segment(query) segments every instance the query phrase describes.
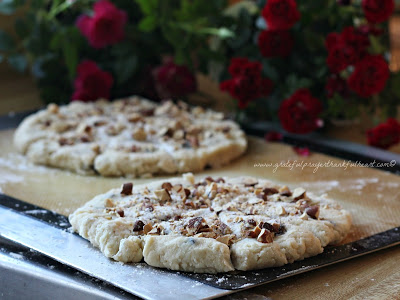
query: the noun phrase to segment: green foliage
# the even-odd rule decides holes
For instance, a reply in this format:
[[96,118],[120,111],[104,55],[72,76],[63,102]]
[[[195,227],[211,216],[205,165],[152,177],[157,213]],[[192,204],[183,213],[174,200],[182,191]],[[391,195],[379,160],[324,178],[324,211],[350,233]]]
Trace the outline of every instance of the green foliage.
[[324,118],[349,120],[354,119],[358,115],[359,111],[359,107],[357,102],[352,99],[346,99],[336,93],[333,97],[327,100],[327,106],[324,114]]
[[2,30],[0,30],[0,51],[7,52],[14,50],[15,46],[15,42],[12,36]]
[[[136,0],[143,14],[143,18],[139,22],[138,29],[143,32],[148,32],[159,31],[163,40],[173,49],[173,55],[176,63],[180,64],[184,64],[194,68],[194,59],[201,61],[215,57],[213,50],[209,49],[208,44],[208,38],[213,37],[221,39],[225,39],[233,37],[234,33],[223,25],[218,14],[226,6],[226,1],[209,1],[205,4],[204,0],[180,0],[172,1],[150,0]],[[203,65],[200,69],[204,69]]]

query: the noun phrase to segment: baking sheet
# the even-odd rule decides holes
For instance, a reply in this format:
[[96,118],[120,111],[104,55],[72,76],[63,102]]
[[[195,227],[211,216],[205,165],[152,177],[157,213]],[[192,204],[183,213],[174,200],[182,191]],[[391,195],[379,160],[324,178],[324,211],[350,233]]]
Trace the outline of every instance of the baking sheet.
[[[249,137],[249,150],[246,155],[230,165],[220,169],[209,170],[196,175],[227,176],[249,175],[266,178],[294,187],[301,186],[315,193],[326,193],[341,204],[352,213],[354,226],[351,233],[343,243],[355,241],[400,225],[400,221],[398,217],[400,210],[400,180],[399,176],[378,170],[348,164],[347,168],[333,165],[349,163],[342,160],[315,153],[308,157],[302,157],[297,155],[290,146],[278,143],[267,143],[258,138]],[[63,171],[30,164],[24,157],[16,153],[12,145],[13,129],[0,131],[0,192],[62,214],[67,215],[97,194],[102,193],[123,183],[129,181],[139,184],[162,178],[144,179],[106,178],[95,176],[82,176]],[[227,288],[235,288],[238,278],[243,275],[243,282],[249,283],[249,279],[253,278],[248,271],[248,276],[241,274],[210,276],[198,279],[204,280],[211,284]],[[252,275],[262,278],[265,271],[256,272]],[[302,268],[302,261],[293,265],[298,268]],[[329,162],[330,166],[315,167]]]
[[[34,249],[58,261],[82,271],[92,276],[106,281],[139,296],[149,299],[156,299],[164,296],[164,288],[153,289],[153,277],[162,278],[170,282],[165,285],[176,292],[180,288],[180,294],[185,293],[191,298],[214,298],[236,290],[244,289],[278,280],[323,267],[400,244],[400,226],[345,245],[327,247],[322,254],[280,267],[245,272],[237,271],[220,274],[200,274],[172,271],[154,268],[143,263],[127,264],[123,266],[105,257],[96,249],[90,246],[86,240],[68,230],[70,226],[67,217],[5,195],[0,193],[0,235],[23,245]],[[140,274],[140,288],[131,284],[132,274]],[[181,275],[202,283],[189,284]],[[110,274],[119,274],[111,279]],[[209,286],[217,288],[210,290]],[[24,228],[31,228],[25,232]],[[98,262],[93,265],[92,260]],[[75,249],[71,252],[67,249]]]

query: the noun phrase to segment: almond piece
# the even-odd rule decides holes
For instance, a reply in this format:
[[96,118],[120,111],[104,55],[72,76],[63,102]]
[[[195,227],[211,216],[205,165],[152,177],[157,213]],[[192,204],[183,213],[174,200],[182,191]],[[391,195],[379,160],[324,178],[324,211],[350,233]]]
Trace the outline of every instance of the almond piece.
[[193,174],[191,173],[185,173],[184,175],[183,173],[183,178],[190,183],[193,184],[195,183],[195,179]]
[[113,201],[111,200],[113,199],[107,198],[105,201],[105,207],[115,207],[115,205]]
[[253,238],[257,238],[262,230],[257,225],[252,231],[248,231],[247,234],[249,237]]
[[145,225],[143,222],[144,221],[138,220],[134,223],[133,231],[142,231]]
[[305,196],[306,190],[303,188],[300,187],[295,189],[294,190],[292,195],[294,199],[295,200],[303,199]]
[[170,201],[171,199],[170,195],[167,189],[163,189],[159,190],[155,190],[154,193],[160,201],[164,202],[165,201]]
[[122,185],[121,195],[132,195],[132,193],[133,183],[126,183]]
[[273,241],[274,234],[268,230],[266,229],[262,229],[260,233],[257,238],[257,242],[258,241],[262,243],[272,243]]
[[144,234],[148,234],[153,228],[151,224],[149,223],[147,224],[143,227],[143,230]]
[[320,211],[319,209],[319,205],[315,205],[308,207],[305,209],[305,213],[309,216],[314,219],[318,219]]
[[245,177],[244,179],[243,177],[242,183],[247,187],[254,186],[258,184],[258,180],[256,178],[250,177]]
[[308,220],[309,217],[308,216],[306,212],[304,212],[300,217],[300,219],[304,220]]
[[164,182],[161,186],[162,189],[165,189],[169,191],[172,189],[172,184],[168,182]]
[[289,197],[289,196],[293,195],[292,194],[290,190],[287,186],[284,186],[280,188],[279,191],[280,195]]
[[142,141],[146,140],[147,136],[145,130],[142,128],[138,128],[132,133],[132,137],[136,140],[138,141]]
[[59,106],[57,104],[51,103],[47,106],[47,110],[51,113],[56,114],[54,113],[58,113],[59,109]]
[[282,206],[278,206],[277,209],[277,213],[280,217],[281,216],[286,214],[286,211],[284,207]]
[[216,238],[217,241],[223,243],[227,245],[229,245],[229,243],[231,236],[227,235],[223,236],[220,236]]

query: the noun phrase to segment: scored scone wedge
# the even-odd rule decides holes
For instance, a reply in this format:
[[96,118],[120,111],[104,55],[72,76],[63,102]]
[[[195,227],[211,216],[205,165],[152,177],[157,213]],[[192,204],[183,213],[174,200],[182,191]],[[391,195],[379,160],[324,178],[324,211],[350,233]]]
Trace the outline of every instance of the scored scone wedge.
[[236,270],[251,270],[279,266],[319,254],[327,245],[339,243],[349,232],[351,225],[351,215],[336,203],[323,196],[317,197],[300,188],[291,190],[285,186],[280,186],[267,180],[249,177],[223,178],[216,179],[209,177],[196,181],[192,173],[175,178],[136,186],[131,183],[125,183],[122,187],[97,196],[70,215],[69,219],[73,229],[99,249],[108,257],[121,262],[139,262],[143,259],[148,265],[174,270],[203,273],[215,273]]

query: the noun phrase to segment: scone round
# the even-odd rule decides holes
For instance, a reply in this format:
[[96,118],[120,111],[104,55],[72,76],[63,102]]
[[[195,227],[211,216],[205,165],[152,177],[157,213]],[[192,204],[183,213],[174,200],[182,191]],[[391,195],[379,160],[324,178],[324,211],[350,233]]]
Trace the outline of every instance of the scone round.
[[65,106],[50,104],[47,108],[26,118],[17,129],[14,138],[14,143],[17,149],[35,163],[66,169],[82,174],[91,174],[98,173],[104,176],[138,176],[156,174],[168,174],[201,171],[206,167],[218,167],[228,163],[245,152],[247,143],[244,133],[234,121],[225,120],[222,114],[197,107],[190,107],[184,103],[174,104],[170,100],[160,105],[137,96],[112,102],[100,101],[90,103],[74,102]]
[[325,198],[312,195],[301,188],[291,190],[284,186],[277,185],[267,180],[245,177],[216,179],[207,177],[197,182],[192,174],[188,173],[180,177],[138,186],[127,184],[96,197],[70,215],[69,219],[73,229],[101,250],[106,256],[122,262],[139,262],[143,258],[146,263],[152,266],[190,272],[209,273],[227,272],[234,270],[251,270],[279,266],[319,254],[327,245],[339,243],[349,232],[351,225],[350,214],[333,201]]

